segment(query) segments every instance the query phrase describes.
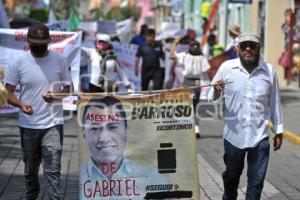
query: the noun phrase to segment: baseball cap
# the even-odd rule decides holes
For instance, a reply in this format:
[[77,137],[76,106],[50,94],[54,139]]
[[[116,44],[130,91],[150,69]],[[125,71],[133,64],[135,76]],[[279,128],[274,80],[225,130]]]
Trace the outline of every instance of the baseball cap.
[[45,25],[41,23],[36,23],[32,25],[31,25],[28,30],[27,34],[27,38],[29,42],[37,44],[47,44],[51,42],[51,40],[48,27]]
[[109,35],[101,33],[98,33],[96,36],[97,41],[104,41],[110,43],[111,43],[111,40]]
[[242,33],[238,38],[238,43],[240,43],[244,42],[249,41],[257,43],[260,43],[260,38],[257,34],[249,32],[245,32],[247,33]]

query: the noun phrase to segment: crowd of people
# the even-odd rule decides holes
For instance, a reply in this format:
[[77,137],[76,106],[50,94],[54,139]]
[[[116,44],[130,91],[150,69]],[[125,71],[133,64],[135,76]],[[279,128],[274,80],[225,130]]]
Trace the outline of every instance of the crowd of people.
[[[238,25],[233,25],[228,28],[233,41],[228,48],[232,53],[234,59],[224,62],[212,80],[213,85],[208,94],[208,99],[216,104],[225,99],[224,158],[226,169],[223,175],[224,187],[223,199],[236,199],[239,181],[244,165],[244,161],[246,154],[248,161],[248,185],[246,195],[248,199],[259,199],[262,189],[268,163],[270,146],[268,138],[269,134],[267,128],[268,120],[272,121],[276,135],[274,139],[274,151],[281,148],[283,127],[277,76],[271,65],[262,61],[260,57],[260,49],[262,45],[258,35],[251,33],[240,34],[240,29]],[[38,175],[40,164],[42,163],[46,180],[45,199],[59,199],[61,161],[63,141],[63,112],[60,94],[68,94],[72,89],[72,83],[68,64],[64,57],[55,53],[47,48],[51,40],[48,28],[43,24],[38,23],[31,26],[28,30],[27,39],[30,51],[26,52],[22,57],[15,59],[5,73],[6,90],[0,84],[0,104],[7,99],[8,103],[20,109],[19,116],[19,122],[23,159],[25,166],[25,173],[26,199],[37,199],[40,189]],[[188,34],[180,38],[169,38],[164,41],[155,41],[156,30],[143,25],[140,34],[132,39],[132,43],[138,45],[134,69],[135,76],[141,75],[141,88],[145,91],[152,89],[159,90],[166,88],[196,86],[200,86],[201,75],[211,69],[207,58],[203,53],[200,45],[195,36]],[[82,48],[82,66],[90,65],[88,77],[89,84],[85,84],[84,92],[118,92],[119,83],[124,85],[132,93],[132,86],[126,75],[122,69],[114,52],[111,39],[108,34],[97,33],[93,48]],[[91,159],[106,163],[114,162],[121,166],[120,162],[133,162],[128,160],[123,160],[122,156],[125,146],[126,131],[116,134],[120,144],[118,157],[99,155],[92,155]],[[193,90],[193,105],[196,110],[200,92],[200,87]],[[95,166],[91,160],[83,169],[86,176],[90,175],[88,169]],[[93,143],[94,139],[89,135],[89,129],[85,127],[84,132],[87,141]],[[126,130],[126,121],[120,121],[116,128]],[[14,91],[20,84],[20,96],[16,98]],[[106,102],[111,106],[115,100],[111,99]],[[199,127],[195,126],[195,132],[199,134]],[[108,129],[109,124],[103,124],[104,129]],[[113,174],[106,174],[106,178],[110,178]],[[140,165],[138,171],[144,168]],[[139,67],[141,58],[141,71]],[[103,109],[95,107],[94,110]],[[93,153],[95,149],[89,149]],[[87,110],[92,108],[87,106]]]

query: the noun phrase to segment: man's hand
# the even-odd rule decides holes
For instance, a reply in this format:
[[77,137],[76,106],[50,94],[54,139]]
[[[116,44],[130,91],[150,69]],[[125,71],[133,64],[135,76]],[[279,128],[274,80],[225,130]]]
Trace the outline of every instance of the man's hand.
[[273,149],[275,151],[280,149],[282,144],[283,139],[283,135],[281,132],[280,134],[276,134],[273,140],[274,140]]
[[48,103],[50,103],[54,101],[54,97],[51,91],[47,91],[47,92],[42,95],[44,96],[42,96],[44,100]]
[[138,76],[138,67],[135,67],[134,70],[135,76]]
[[225,86],[225,82],[222,80],[217,81],[214,85],[214,100],[218,98],[220,95]]
[[20,108],[24,113],[28,115],[32,115],[33,113],[33,111],[32,106],[24,103],[21,103]]

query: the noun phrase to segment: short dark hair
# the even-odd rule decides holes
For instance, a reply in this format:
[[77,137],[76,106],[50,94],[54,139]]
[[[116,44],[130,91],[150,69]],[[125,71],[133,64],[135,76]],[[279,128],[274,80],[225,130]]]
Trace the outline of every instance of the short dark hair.
[[148,25],[147,24],[143,24],[141,27],[140,33],[141,35],[145,35],[146,34],[148,29]]
[[148,36],[155,36],[156,34],[156,33],[155,29],[151,29],[153,28],[149,29],[148,28],[147,35]]
[[126,113],[120,100],[115,97],[111,96],[107,96],[101,97],[93,96],[89,101],[83,108],[82,117],[82,119],[81,119],[83,127],[84,127],[85,117],[87,113],[87,110],[91,107],[97,107],[102,109],[114,105],[116,105],[116,110],[120,115],[120,120],[124,121],[125,125],[125,128],[127,128],[127,122]]

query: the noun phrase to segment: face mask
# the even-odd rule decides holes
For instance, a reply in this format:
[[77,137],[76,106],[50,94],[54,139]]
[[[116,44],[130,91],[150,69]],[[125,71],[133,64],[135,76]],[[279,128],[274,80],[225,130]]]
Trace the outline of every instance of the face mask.
[[100,50],[104,50],[104,51],[108,49],[110,45],[108,43],[104,42],[96,42],[96,46],[95,44],[96,48],[96,49]]
[[47,45],[30,45],[29,48],[30,46],[30,50],[33,55],[33,56],[38,57],[42,57],[46,54],[47,50]]

